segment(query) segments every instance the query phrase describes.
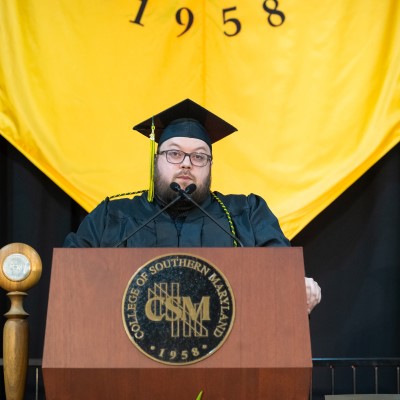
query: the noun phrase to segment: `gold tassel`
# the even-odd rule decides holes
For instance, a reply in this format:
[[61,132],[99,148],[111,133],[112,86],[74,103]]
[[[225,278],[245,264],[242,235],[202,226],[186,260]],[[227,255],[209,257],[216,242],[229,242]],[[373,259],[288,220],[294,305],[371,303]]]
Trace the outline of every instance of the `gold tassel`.
[[152,202],[154,198],[154,170],[155,148],[155,132],[154,119],[152,119],[152,123],[150,137],[149,135],[150,141],[150,178],[148,194],[147,198],[149,202]]

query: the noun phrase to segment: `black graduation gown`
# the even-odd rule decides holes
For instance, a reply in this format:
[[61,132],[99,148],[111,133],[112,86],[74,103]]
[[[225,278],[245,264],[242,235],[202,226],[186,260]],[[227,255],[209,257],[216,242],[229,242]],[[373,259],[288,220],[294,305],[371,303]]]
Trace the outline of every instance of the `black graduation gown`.
[[[122,244],[121,241],[159,211],[161,207],[155,202],[147,202],[147,192],[132,199],[105,200],[86,216],[76,233],[71,233],[65,238],[64,247],[215,247],[233,247],[233,239],[201,211],[196,207],[190,209],[179,233],[173,220],[165,211]],[[248,196],[242,195],[225,195],[215,192],[229,211],[236,231],[236,235],[245,247],[258,246],[290,246],[290,243],[281,230],[277,219],[270,210],[264,200],[259,196],[252,194]],[[226,214],[220,204],[211,195],[201,204],[226,230],[230,231],[228,219]]]

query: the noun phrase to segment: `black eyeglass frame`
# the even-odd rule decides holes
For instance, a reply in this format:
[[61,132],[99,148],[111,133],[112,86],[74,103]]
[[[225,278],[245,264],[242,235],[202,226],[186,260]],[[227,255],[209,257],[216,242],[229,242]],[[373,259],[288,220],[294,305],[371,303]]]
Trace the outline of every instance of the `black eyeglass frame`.
[[[212,161],[212,156],[209,155],[204,153],[197,152],[187,153],[183,151],[179,150],[169,149],[171,150],[164,150],[157,153],[157,155],[160,155],[165,154],[167,162],[171,163],[172,164],[180,164],[184,161],[186,157],[189,157],[190,163],[194,166],[200,167],[204,167],[208,164],[207,163]],[[198,155],[205,156],[206,158],[206,163],[202,165],[198,165],[194,163],[192,159],[192,155]],[[179,162],[174,162],[169,160],[168,155],[171,152],[182,153],[183,157]]]

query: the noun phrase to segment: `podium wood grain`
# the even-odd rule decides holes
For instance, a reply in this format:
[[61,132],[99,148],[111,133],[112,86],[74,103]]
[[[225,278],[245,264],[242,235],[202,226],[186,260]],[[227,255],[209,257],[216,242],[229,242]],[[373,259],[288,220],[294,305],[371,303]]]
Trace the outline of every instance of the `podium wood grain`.
[[[203,390],[203,400],[230,399],[308,399],[312,363],[305,290],[302,248],[223,248],[147,249],[58,249],[54,250],[43,360],[43,373],[47,400],[80,399],[99,399],[194,400],[199,392]],[[211,356],[197,363],[185,366],[170,366],[153,361],[136,349],[125,332],[122,320],[122,302],[125,290],[132,276],[138,268],[154,258],[171,253],[183,253],[204,258],[223,272],[232,287],[235,299],[236,313],[234,326],[224,345]]]

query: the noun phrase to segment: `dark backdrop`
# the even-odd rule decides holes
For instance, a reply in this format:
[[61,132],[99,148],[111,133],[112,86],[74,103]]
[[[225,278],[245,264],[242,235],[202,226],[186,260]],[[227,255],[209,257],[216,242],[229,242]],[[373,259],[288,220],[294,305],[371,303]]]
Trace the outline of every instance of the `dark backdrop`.
[[[307,274],[318,281],[323,290],[323,302],[313,313],[310,321],[311,327],[313,357],[400,357],[400,145],[398,145],[364,175],[292,240],[293,245],[303,247]],[[30,342],[30,358],[41,358],[42,354],[52,255],[52,248],[61,246],[67,233],[76,229],[86,212],[8,143],[4,138],[0,137],[0,247],[13,242],[23,242],[35,248],[41,256],[43,264],[43,273],[40,283],[30,291],[25,303],[31,327]],[[0,290],[0,314],[7,312],[10,305],[5,292]],[[136,189],[128,186],[127,191]]]

